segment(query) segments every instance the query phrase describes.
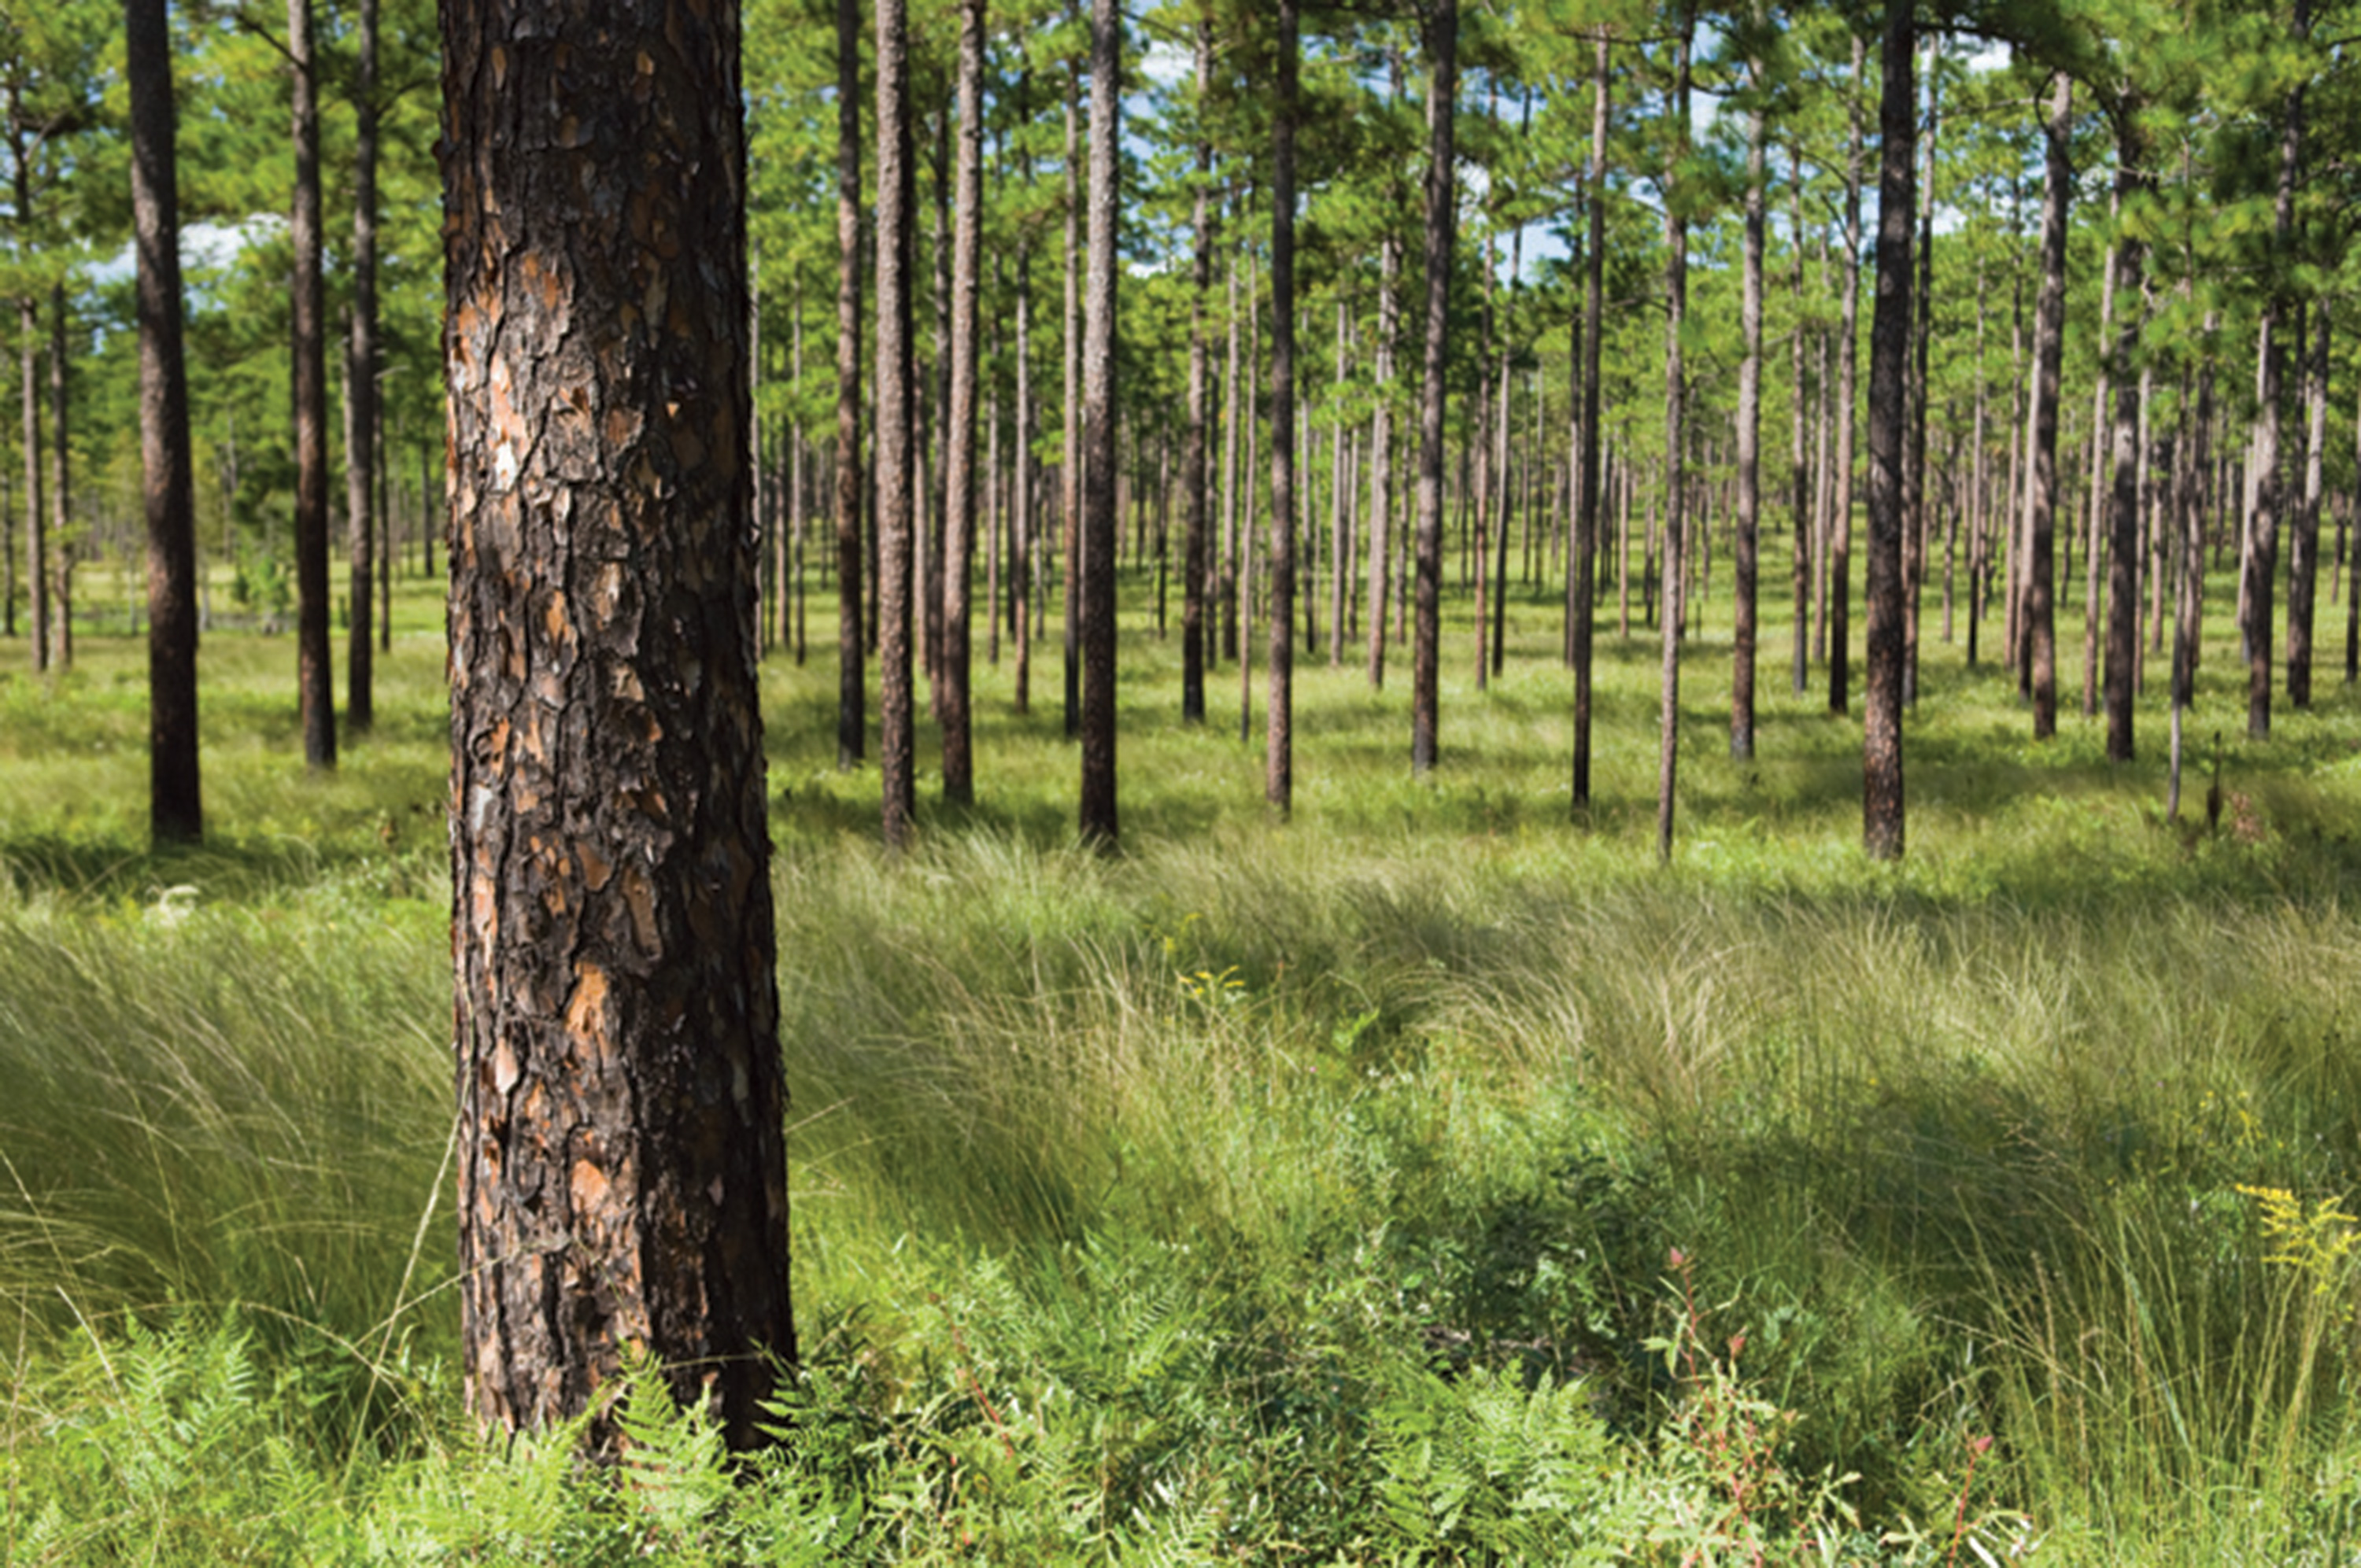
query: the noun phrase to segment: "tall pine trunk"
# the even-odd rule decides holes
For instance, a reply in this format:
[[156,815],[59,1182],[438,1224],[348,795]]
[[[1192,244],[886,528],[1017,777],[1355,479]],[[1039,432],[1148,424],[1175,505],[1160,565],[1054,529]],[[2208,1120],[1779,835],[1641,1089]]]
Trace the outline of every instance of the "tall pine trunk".
[[[590,1442],[610,1459],[621,1446],[611,1392],[633,1356],[652,1358],[678,1398],[706,1406],[731,1447],[760,1442],[777,1357],[792,1359],[782,1077],[756,641],[757,566],[751,520],[743,157],[736,5],[620,0],[591,12],[519,12],[486,0],[445,0],[446,356],[450,411],[453,962],[459,1100],[459,1272],[468,1404],[482,1423],[514,1431],[591,1414]],[[566,140],[511,137],[520,103],[576,131]],[[664,318],[636,319],[630,306],[653,293],[669,301]]]
[[1897,859],[1905,848],[1902,720],[1905,653],[1905,560],[1907,364],[1911,345],[1916,161],[1915,28],[1912,6],[1897,0],[1888,7],[1883,37],[1880,128],[1881,157],[1876,290],[1872,333],[1863,763],[1864,843],[1872,859]]
[[1670,106],[1674,140],[1665,185],[1666,297],[1664,603],[1661,624],[1661,696],[1656,844],[1660,861],[1670,862],[1675,821],[1679,707],[1679,652],[1684,604],[1684,520],[1686,513],[1686,388],[1681,338],[1686,303],[1686,225],[1679,168],[1687,156],[1690,104],[1690,52],[1695,14],[1685,4],[1675,45],[1675,83]]
[[[2108,509],[2108,595],[2103,679],[2107,759],[2126,763],[2134,758],[2134,693],[2136,635],[2140,469],[2139,434],[2141,394],[2134,365],[2143,322],[2141,312],[2127,308],[2109,346],[2110,374],[2114,383],[2114,479]],[[2146,147],[2137,125],[2136,104],[2120,109],[2116,126],[2118,211],[2136,211],[2151,181],[2144,167]],[[2115,257],[2118,292],[2138,293],[2147,244],[2133,232],[2118,235]],[[2268,729],[2268,650],[2259,655],[2266,675],[2262,713]]]
[[292,393],[295,477],[294,531],[298,609],[299,709],[305,761],[313,769],[334,768],[336,758],[328,582],[328,521],[325,347],[316,62],[313,36],[311,0],[289,0],[289,48],[292,82],[292,137],[295,152],[295,177],[290,237],[293,254],[292,306]]
[[193,481],[182,329],[182,295],[178,245],[175,104],[165,0],[126,0],[126,9],[139,347],[139,408],[148,579],[151,837],[158,842],[194,842],[202,837]]
[[1092,24],[1088,281],[1082,364],[1087,444],[1083,453],[1085,507],[1080,541],[1082,556],[1080,643],[1082,660],[1080,830],[1084,839],[1110,849],[1117,842],[1115,689],[1115,610],[1116,482],[1114,380],[1116,298],[1119,104],[1122,25],[1117,0],[1094,0]]
[[1411,764],[1414,776],[1429,773],[1439,760],[1439,606],[1441,584],[1450,271],[1455,231],[1455,114],[1456,92],[1457,0],[1438,0],[1426,18],[1425,41],[1433,71],[1427,106],[1429,140],[1422,251],[1426,295],[1422,360],[1413,643]]
[[[1737,488],[1733,569],[1735,591],[1730,754],[1734,760],[1748,761],[1754,753],[1760,472],[1760,449],[1764,225],[1764,111],[1759,98],[1749,108],[1741,322],[1742,345],[1736,440]],[[1752,58],[1747,64],[1748,84],[1758,95],[1765,87],[1763,61]]]
[[346,501],[348,537],[347,726],[357,733],[373,725],[372,599],[375,562],[378,398],[377,214],[378,110],[375,103],[379,24],[379,0],[360,0],[354,100],[357,122],[354,164],[354,223],[346,425]]
[[1861,239],[1861,195],[1865,154],[1861,97],[1865,90],[1865,45],[1855,36],[1848,94],[1849,135],[1845,194],[1843,291],[1839,347],[1837,475],[1828,534],[1828,709],[1839,715],[1850,711],[1850,545],[1855,494],[1858,389],[1858,327]]
[[[970,588],[977,513],[976,438],[979,339],[977,318],[981,237],[983,82],[986,0],[961,0],[957,85],[958,117],[950,290],[950,386],[942,572],[941,720],[944,800],[958,806],[972,803],[974,795],[970,697],[971,626]],[[987,615],[996,612],[987,600]]]
[[914,263],[917,202],[908,57],[906,0],[879,0],[876,8],[876,215],[875,444],[881,803],[883,839],[890,851],[906,849],[915,829],[914,640],[916,538],[923,506],[915,484],[920,458],[915,426]]
[[[1196,183],[1192,217],[1193,239],[1188,373],[1188,425],[1182,463],[1186,506],[1183,559],[1183,654],[1182,716],[1184,723],[1202,724],[1205,717],[1205,658],[1209,510],[1208,442],[1210,347],[1206,335],[1206,309],[1211,289],[1213,239],[1211,187],[1213,158],[1212,141],[1201,135],[1196,149]],[[1213,73],[1213,24],[1210,15],[1201,12],[1196,27],[1195,82],[1201,105],[1210,97]]]
[[838,562],[839,635],[838,768],[856,768],[865,756],[865,681],[863,485],[861,429],[862,294],[859,0],[839,0],[837,15],[838,86],[838,389],[834,508]]
[[[1596,592],[1593,581],[1602,511],[1600,360],[1603,332],[1606,194],[1605,164],[1610,101],[1609,41],[1602,30],[1594,46],[1592,138],[1587,175],[1587,236],[1585,249],[1585,298],[1582,334],[1581,442],[1575,541],[1576,591],[1572,610],[1571,652],[1575,681],[1571,802],[1575,813],[1586,813],[1590,804],[1591,740]],[[1628,636],[1628,595],[1625,600],[1625,632]]]
[[1272,219],[1271,521],[1269,534],[1269,628],[1267,707],[1266,799],[1281,817],[1291,809],[1291,684],[1293,658],[1291,626],[1295,587],[1296,476],[1294,240],[1299,28],[1298,0],[1278,0]]
[[2061,71],[2053,78],[2045,136],[2046,155],[2041,242],[2041,278],[2036,310],[2030,478],[2029,573],[2026,606],[2031,660],[2034,739],[2052,739],[2057,726],[2057,681],[2055,624],[2055,521],[2060,499],[2057,450],[2064,330],[2068,216],[2072,178],[2069,156],[2072,113],[2072,80]]

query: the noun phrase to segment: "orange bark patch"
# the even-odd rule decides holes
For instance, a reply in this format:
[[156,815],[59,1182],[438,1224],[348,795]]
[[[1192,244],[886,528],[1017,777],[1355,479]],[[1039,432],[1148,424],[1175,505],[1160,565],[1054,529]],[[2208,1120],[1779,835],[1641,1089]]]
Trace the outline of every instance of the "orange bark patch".
[[577,965],[576,982],[566,1013],[566,1028],[570,1036],[592,1048],[588,1054],[594,1057],[605,1055],[609,1027],[608,1012],[609,984],[605,972],[595,964],[582,963]]

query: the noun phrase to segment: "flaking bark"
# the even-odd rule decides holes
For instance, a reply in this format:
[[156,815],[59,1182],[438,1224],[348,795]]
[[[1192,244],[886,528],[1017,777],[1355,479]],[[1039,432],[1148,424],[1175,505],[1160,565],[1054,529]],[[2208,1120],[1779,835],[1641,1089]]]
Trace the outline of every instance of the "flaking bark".
[[[644,1350],[683,1398],[709,1399],[731,1444],[754,1442],[773,1354],[791,1356],[781,1075],[756,647],[756,545],[751,526],[742,144],[736,5],[616,0],[586,20],[500,0],[444,0],[444,62],[455,1027],[460,1102],[460,1278],[469,1408],[488,1427],[538,1428],[600,1406],[629,1354]],[[592,1443],[611,1454],[617,1437],[610,1409],[592,1421]]]

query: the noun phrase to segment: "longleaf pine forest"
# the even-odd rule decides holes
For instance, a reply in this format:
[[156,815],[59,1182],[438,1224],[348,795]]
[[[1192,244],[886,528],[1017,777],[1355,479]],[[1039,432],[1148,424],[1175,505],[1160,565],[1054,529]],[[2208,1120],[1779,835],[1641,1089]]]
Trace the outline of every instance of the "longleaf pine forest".
[[2361,1563],[2361,327],[2360,9],[2329,0],[59,0],[0,7],[0,1563]]

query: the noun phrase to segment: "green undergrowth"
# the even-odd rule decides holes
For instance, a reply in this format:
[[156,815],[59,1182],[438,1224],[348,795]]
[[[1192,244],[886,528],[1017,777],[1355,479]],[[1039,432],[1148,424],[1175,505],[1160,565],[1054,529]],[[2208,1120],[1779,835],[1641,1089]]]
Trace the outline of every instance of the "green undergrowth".
[[1129,633],[1122,855],[1070,842],[1073,762],[1051,704],[1018,720],[990,674],[979,808],[928,811],[917,849],[892,862],[871,843],[875,775],[835,771],[828,665],[766,664],[801,1365],[779,1386],[774,1448],[738,1462],[642,1368],[617,1385],[629,1458],[611,1474],[581,1466],[563,1432],[498,1445],[477,1435],[458,1399],[438,646],[413,628],[383,667],[379,725],[324,779],[294,765],[284,639],[208,641],[209,846],[159,853],[143,845],[134,649],[89,639],[80,671],[51,684],[0,674],[0,1563],[1766,1562],[2340,1563],[2361,1549],[2361,773],[2351,691],[2224,755],[2223,812],[2166,824],[2158,767],[2107,768],[2087,729],[2035,749],[2002,683],[1938,661],[1911,731],[1911,854],[1882,867],[1859,853],[1858,729],[1784,696],[1767,703],[1761,758],[1731,763],[1715,725],[1716,644],[1700,642],[1675,858],[1654,862],[1646,648],[1620,645],[1601,671],[1600,799],[1584,826],[1567,820],[1557,671],[1535,643],[1488,696],[1445,685],[1445,768],[1409,781],[1399,697],[1371,698],[1352,672],[1304,671],[1294,821],[1262,815],[1255,752],[1169,720],[1170,646]]

